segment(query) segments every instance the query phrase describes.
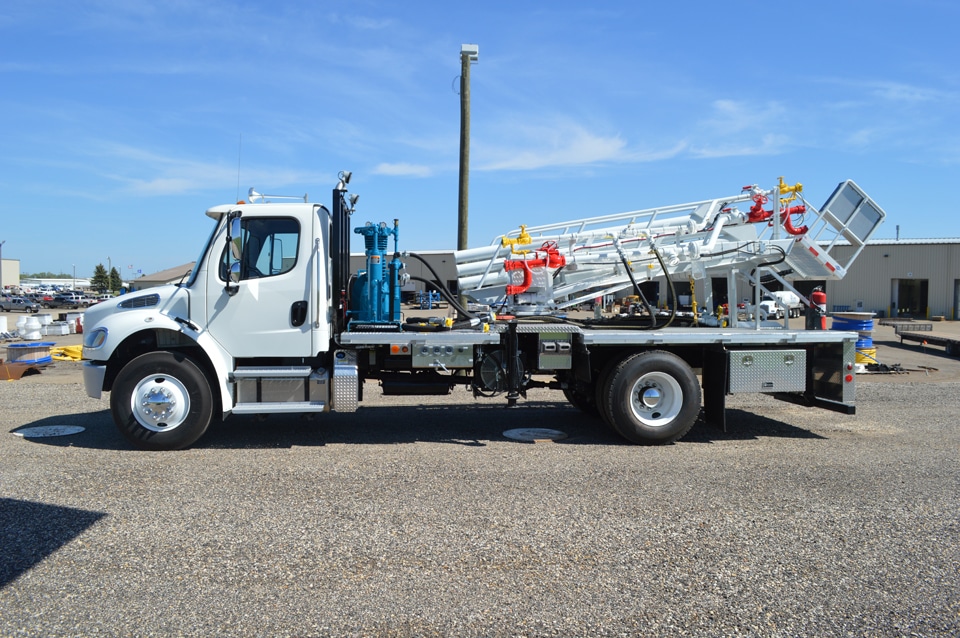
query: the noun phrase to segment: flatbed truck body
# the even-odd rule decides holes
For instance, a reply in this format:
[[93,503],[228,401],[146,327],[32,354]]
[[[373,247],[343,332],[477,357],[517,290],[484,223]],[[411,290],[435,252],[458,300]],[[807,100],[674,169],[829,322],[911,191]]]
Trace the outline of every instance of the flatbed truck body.
[[[84,344],[84,383],[91,398],[109,390],[112,416],[120,432],[138,448],[157,450],[184,448],[199,440],[211,422],[236,414],[351,412],[359,408],[367,380],[376,380],[385,395],[437,395],[462,385],[483,396],[503,395],[512,406],[534,387],[554,388],[576,407],[608,423],[629,441],[645,444],[669,443],[685,435],[698,419],[723,425],[725,396],[743,392],[758,392],[851,414],[855,413],[855,332],[797,330],[759,318],[750,325],[674,328],[650,315],[629,321],[573,321],[556,311],[600,290],[635,285],[635,270],[650,274],[655,267],[632,262],[616,249],[608,270],[582,258],[580,269],[571,266],[582,245],[591,250],[605,234],[542,241],[521,233],[520,239],[458,255],[471,271],[460,279],[478,284],[467,296],[484,305],[499,295],[499,306],[513,315],[469,312],[436,280],[423,280],[457,310],[457,318],[403,319],[399,291],[405,279],[403,260],[418,256],[398,251],[399,223],[366,224],[352,229],[366,242],[366,269],[349,272],[350,219],[357,199],[347,197],[348,172],[333,189],[333,208],[307,202],[271,202],[251,191],[251,201],[208,209],[216,224],[187,282],[144,290],[99,303],[87,311]],[[785,224],[786,216],[759,210],[755,194],[753,213],[737,217],[729,207],[718,206],[731,235],[725,235],[699,211],[695,221],[674,232],[671,246],[659,246],[653,233],[630,234],[631,251],[647,245],[665,275],[710,256],[704,249],[727,250],[723,242],[740,242],[754,251],[742,263],[714,257],[710,268],[740,267],[762,289],[761,271],[776,257],[789,258],[796,236],[774,237],[768,242],[749,239],[737,224]],[[802,254],[794,260],[796,268],[842,268],[825,256]],[[872,220],[863,241],[883,218],[882,211],[855,187]],[[550,283],[569,287],[554,299]],[[492,271],[494,289],[481,281]]]

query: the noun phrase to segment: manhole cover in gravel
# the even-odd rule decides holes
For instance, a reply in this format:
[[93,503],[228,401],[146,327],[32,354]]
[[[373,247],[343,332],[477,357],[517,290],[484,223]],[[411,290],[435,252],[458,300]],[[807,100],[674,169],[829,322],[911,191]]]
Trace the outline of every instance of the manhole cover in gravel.
[[52,425],[48,426],[40,426],[25,428],[13,432],[14,435],[29,438],[36,438],[66,436],[77,434],[84,431],[85,427],[68,425]]
[[503,436],[514,440],[526,442],[547,441],[553,441],[563,439],[567,437],[566,433],[558,430],[541,428],[520,428],[513,429],[503,432]]

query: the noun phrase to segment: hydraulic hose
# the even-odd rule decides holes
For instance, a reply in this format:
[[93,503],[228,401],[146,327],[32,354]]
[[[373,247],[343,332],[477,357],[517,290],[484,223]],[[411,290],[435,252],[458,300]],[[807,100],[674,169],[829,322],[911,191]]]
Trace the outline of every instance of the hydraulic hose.
[[421,262],[430,272],[433,276],[435,281],[428,282],[424,279],[411,276],[412,279],[431,284],[435,286],[435,288],[456,309],[460,312],[469,317],[475,317],[475,315],[462,308],[458,302],[453,299],[453,296],[447,288],[440,283],[442,281],[438,274],[425,258],[416,253],[411,252],[407,254]]
[[622,263],[634,289],[650,316],[651,320],[651,324],[650,329],[656,329],[657,325],[655,312],[642,292],[634,276],[628,261],[622,251],[618,251]]
[[626,329],[649,330],[669,327],[676,317],[676,310],[677,298],[674,285],[666,265],[658,250],[654,249],[652,251],[655,255],[667,280],[668,292],[671,303],[671,313],[669,318],[663,326],[657,326],[655,314],[640,290],[624,257],[623,259],[630,280],[639,296],[644,303],[652,318],[651,326],[631,326],[628,322],[620,320],[615,323],[595,323],[587,321],[568,320],[569,322],[589,327],[593,329]]
[[461,306],[452,294],[443,285],[431,280],[411,275],[410,279],[414,281],[418,281],[430,286],[441,294],[448,303],[461,314],[470,318],[477,318],[474,314],[469,312]]
[[662,327],[664,328],[669,327],[676,317],[677,303],[677,298],[674,285],[666,266],[658,250],[654,247],[652,249],[662,269],[667,282],[670,301],[671,312],[670,317]]
[[782,263],[786,260],[786,253],[781,247],[777,246],[771,246],[779,251],[781,255],[779,259],[773,261],[761,263],[756,266],[751,272],[751,277],[755,279],[755,274],[757,269],[762,267],[767,268]]

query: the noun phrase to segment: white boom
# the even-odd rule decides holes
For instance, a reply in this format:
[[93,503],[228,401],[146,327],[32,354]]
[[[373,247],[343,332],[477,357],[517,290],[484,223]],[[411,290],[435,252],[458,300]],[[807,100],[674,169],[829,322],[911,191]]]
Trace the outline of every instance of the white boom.
[[[776,188],[765,190],[755,185],[745,187],[739,195],[526,228],[497,237],[490,246],[455,252],[461,293],[470,299],[515,313],[549,313],[618,292],[659,276],[692,278],[725,277],[732,282],[738,276],[759,285],[761,271],[772,275],[791,291],[790,280],[841,279],[886,215],[853,181],[842,182],[819,210],[803,199],[801,184],[786,185],[781,177]],[[840,241],[855,246],[851,257],[842,264],[831,256],[831,249]],[[746,212],[737,206],[750,203]]]

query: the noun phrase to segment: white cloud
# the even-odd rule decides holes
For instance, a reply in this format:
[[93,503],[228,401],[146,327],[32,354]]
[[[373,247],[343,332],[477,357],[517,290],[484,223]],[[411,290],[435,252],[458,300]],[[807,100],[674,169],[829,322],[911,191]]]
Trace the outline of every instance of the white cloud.
[[737,140],[728,142],[716,141],[710,141],[702,145],[691,145],[690,150],[691,156],[701,159],[707,159],[742,156],[763,156],[782,154],[790,144],[790,139],[787,135],[769,133],[761,136],[753,143]]
[[374,168],[373,173],[380,175],[396,176],[419,177],[427,177],[431,176],[433,172],[431,168],[421,165],[406,163],[381,163]]
[[876,98],[889,102],[896,102],[910,104],[916,104],[941,101],[956,101],[958,96],[951,92],[894,81],[878,80],[866,80],[862,81],[842,79],[834,81],[846,87],[862,91]]
[[[525,127],[505,127],[499,131],[509,140],[492,148],[489,143],[478,149],[481,157],[477,170],[532,170],[553,167],[575,166],[614,161],[625,161],[628,157],[627,144],[619,135],[609,136],[597,135],[574,123],[560,122],[555,124]],[[518,148],[516,141],[526,142]]]
[[395,24],[394,20],[386,19],[377,19],[368,17],[348,15],[342,18],[344,22],[352,26],[357,29],[364,30],[380,30],[388,28]]
[[755,131],[761,128],[772,126],[785,116],[785,108],[777,102],[769,102],[760,104],[726,99],[722,99],[712,102],[712,114],[701,124],[705,129],[715,134],[728,134]]
[[[128,145],[107,143],[88,147],[89,154],[97,158],[95,165],[100,176],[120,185],[119,192],[147,197],[175,195],[213,190],[225,190],[231,193],[237,186],[237,167],[231,163],[206,162],[191,158],[165,155]],[[246,184],[252,182],[258,185],[258,190],[276,193],[276,189],[292,184],[313,183],[314,175],[309,175],[301,171],[292,171],[279,167],[262,168],[252,165],[244,165],[240,176]]]
[[712,102],[710,114],[693,127],[694,132],[689,136],[689,151],[692,158],[716,158],[742,156],[775,155],[783,152],[792,140],[790,135],[781,131],[789,130],[793,116],[783,104],[776,102],[757,103],[727,99]]
[[861,128],[850,132],[843,140],[844,145],[854,147],[866,147],[877,140],[883,134],[876,128],[873,127],[869,128]]

